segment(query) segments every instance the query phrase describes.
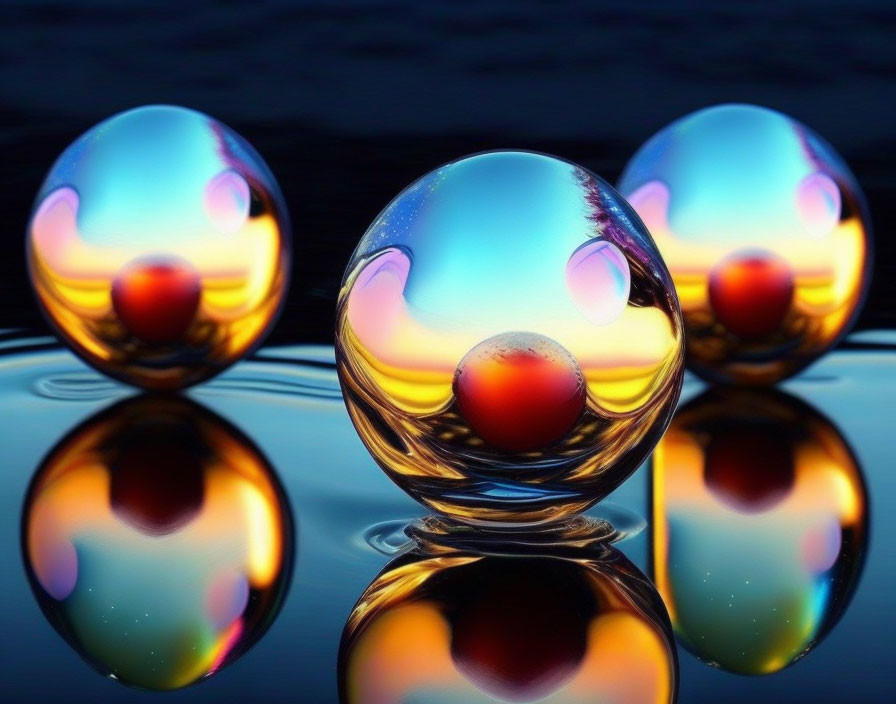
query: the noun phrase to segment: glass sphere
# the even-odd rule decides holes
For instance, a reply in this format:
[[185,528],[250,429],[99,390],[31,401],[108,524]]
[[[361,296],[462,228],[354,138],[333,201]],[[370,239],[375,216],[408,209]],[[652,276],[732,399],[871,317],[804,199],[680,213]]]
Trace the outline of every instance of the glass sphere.
[[247,354],[262,339],[277,317],[288,284],[290,236],[286,207],[274,177],[251,146],[223,124],[201,113],[175,106],[147,106],[120,113],[93,127],[67,148],[52,167],[37,195],[27,234],[28,267],[40,306],[63,340],[85,361],[114,378],[148,389],[179,389],[209,378]]
[[490,702],[540,702],[554,704],[613,701],[666,704],[676,699],[678,674],[676,650],[667,615],[654,587],[620,552],[606,547],[603,554],[586,552],[567,557],[450,552],[436,556],[415,552],[397,559],[367,588],[350,616],[342,638],[338,668],[340,700],[346,704],[398,704],[406,702],[437,702],[441,704],[486,704]]
[[772,384],[802,369],[835,344],[847,332],[858,313],[870,280],[870,224],[864,197],[852,173],[832,147],[804,125],[780,113],[752,105],[719,105],[687,115],[658,132],[640,148],[625,168],[618,187],[643,220],[655,240],[675,282],[685,323],[688,364],[695,372],[715,383]]
[[34,475],[23,511],[23,553],[33,592],[50,623],[84,660],[102,673],[126,684],[152,691],[182,688],[210,675],[240,657],[264,634],[280,609],[290,577],[294,542],[291,517],[281,486],[264,457],[241,433],[204,409],[181,398],[142,397],[120,403],[87,421],[57,445]]
[[392,480],[428,507],[469,523],[539,523],[567,517],[604,497],[637,468],[664,430],[680,391],[683,350],[681,318],[671,280],[644,226],[622,198],[599,177],[570,162],[534,152],[500,151],[471,156],[438,168],[400,193],[373,222],[356,249],[347,268],[338,303],[336,348],[340,377],[349,413],[364,443]]
[[655,452],[653,471],[654,514],[652,524],[654,580],[668,608],[679,642],[705,662],[732,672],[755,675],[774,673],[803,657],[823,639],[844,612],[859,578],[867,543],[868,508],[864,481],[857,461],[834,424],[802,402],[776,391],[742,389],[712,390],[680,408]]

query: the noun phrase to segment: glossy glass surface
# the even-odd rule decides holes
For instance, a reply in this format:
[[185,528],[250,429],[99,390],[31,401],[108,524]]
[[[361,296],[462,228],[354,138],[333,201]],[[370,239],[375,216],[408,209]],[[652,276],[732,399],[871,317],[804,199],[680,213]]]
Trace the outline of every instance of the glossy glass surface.
[[70,145],[53,165],[37,195],[27,234],[29,269],[39,303],[63,340],[88,363],[119,380],[149,389],[181,388],[209,378],[242,357],[261,341],[278,313],[288,283],[290,235],[286,209],[276,181],[256,151],[222,123],[200,113],[174,106],[148,106],[120,113],[95,126]]
[[679,393],[682,370],[682,334],[680,314],[670,278],[646,230],[625,202],[604,181],[579,166],[550,156],[526,152],[490,152],[454,161],[424,176],[399,194],[373,222],[350,259],[339,298],[337,318],[337,359],[348,408],[360,436],[379,464],[396,483],[430,508],[468,522],[538,523],[558,519],[582,510],[610,492],[638,466],[661,434]]
[[680,409],[653,455],[653,562],[655,582],[667,605],[680,642],[702,660],[716,667],[741,674],[764,675],[776,672],[804,657],[820,642],[844,612],[860,576],[867,545],[868,504],[864,478],[854,454],[832,422],[796,398],[779,392],[752,390],[710,390]]
[[206,677],[237,659],[266,631],[280,609],[291,574],[293,536],[291,519],[280,484],[266,460],[245,436],[217,416],[182,398],[136,397],[97,414],[62,440],[36,470],[23,512],[23,554],[34,593],[47,619],[83,658],[102,673],[125,684],[152,690],[178,689]]
[[650,230],[675,282],[685,323],[689,367],[709,380],[759,385],[777,382],[805,367],[834,345],[854,321],[870,281],[870,223],[864,197],[852,173],[832,147],[808,127],[778,112],[751,105],[719,105],[687,115],[658,132],[641,147],[627,165],[617,186]]
[[339,673],[340,697],[345,704],[397,704],[410,701],[437,704],[507,702],[581,703],[599,701],[643,704],[674,701],[677,690],[677,663],[675,647],[665,610],[651,583],[618,550],[607,548],[565,556],[492,555],[451,551],[428,555],[425,547],[393,561],[364,592],[348,620],[341,645]]

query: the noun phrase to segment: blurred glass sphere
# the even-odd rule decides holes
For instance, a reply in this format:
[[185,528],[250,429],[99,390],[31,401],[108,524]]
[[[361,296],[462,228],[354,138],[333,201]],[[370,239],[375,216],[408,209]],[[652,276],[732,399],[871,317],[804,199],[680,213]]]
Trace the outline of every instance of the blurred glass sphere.
[[858,313],[870,280],[870,222],[863,195],[852,173],[832,147],[806,126],[778,112],[756,106],[736,104],[711,107],[680,118],[650,138],[627,164],[618,187],[649,229],[675,282],[685,323],[689,368],[713,382],[769,385],[797,372],[833,346],[848,330]]
[[118,380],[149,389],[176,389],[202,381],[223,370],[258,345],[277,317],[288,284],[290,236],[286,207],[274,177],[251,146],[223,124],[201,113],[174,106],[147,106],[120,113],[93,127],[66,149],[52,167],[37,195],[27,234],[28,265],[41,308],[64,341],[89,364]]

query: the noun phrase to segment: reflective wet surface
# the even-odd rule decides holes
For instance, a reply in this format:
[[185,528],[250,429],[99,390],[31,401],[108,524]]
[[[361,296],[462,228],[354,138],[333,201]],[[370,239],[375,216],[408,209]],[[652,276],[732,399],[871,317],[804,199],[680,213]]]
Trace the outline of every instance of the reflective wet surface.
[[514,547],[486,554],[457,550],[445,552],[424,543],[390,563],[362,595],[345,625],[339,664],[339,691],[344,702],[379,704],[391,702],[547,702],[566,703],[598,701],[660,703],[675,701],[678,660],[666,611],[652,583],[618,551],[610,547],[559,551],[547,548],[532,554]]
[[865,481],[854,455],[833,423],[793,396],[774,390],[712,389],[683,406],[653,454],[652,558],[654,579],[663,596],[682,645],[708,664],[736,673],[759,675],[774,673],[795,662],[817,646],[845,610],[861,573],[867,542],[868,513]]
[[[747,433],[731,431],[723,418],[743,405],[728,401],[706,418],[705,386],[688,378],[676,422],[696,408],[701,447],[715,469],[697,471],[686,462],[675,465],[699,483],[694,512],[668,502],[661,510],[685,518],[685,540],[669,531],[669,545],[683,556],[664,587],[658,571],[673,562],[656,558],[659,517],[656,477],[647,464],[588,515],[628,526],[614,547],[636,572],[656,578],[678,631],[678,702],[829,701],[889,701],[893,682],[889,644],[896,621],[891,604],[896,558],[890,518],[896,508],[896,476],[892,471],[892,421],[896,407],[896,335],[864,332],[750,409]],[[365,591],[397,560],[414,562],[401,527],[424,512],[380,471],[355,434],[340,396],[331,349],[323,347],[269,347],[186,396],[205,409],[189,414],[201,428],[203,417],[253,449],[281,488],[294,522],[294,562],[282,607],[250,649],[196,685],[159,695],[137,690],[96,672],[45,615],[30,583],[24,548],[28,489],[39,469],[84,428],[95,428],[103,410],[135,394],[133,390],[103,379],[48,339],[0,332],[0,444],[3,463],[0,499],[2,626],[3,691],[17,701],[138,701],[160,696],[180,701],[338,702],[338,654],[344,627]],[[770,599],[782,588],[773,571],[782,560],[802,578],[790,603],[811,606],[808,637],[797,631],[784,647],[782,669],[756,677],[731,673],[747,654],[776,652],[778,641],[754,642],[746,625],[757,613],[740,603],[736,616],[713,619],[711,632],[693,621],[719,611],[713,600],[725,596],[704,585],[695,570],[716,551],[714,541],[728,546],[720,567],[724,580],[756,579]],[[486,634],[495,658],[484,660],[459,641],[457,676],[474,687],[508,656],[508,614],[469,597],[464,574],[436,584],[439,604],[454,604],[459,632]],[[179,493],[181,510],[172,512],[141,500],[153,492],[133,481],[130,491],[118,491],[119,530],[156,532],[155,541],[185,534],[197,519],[189,486]],[[524,701],[519,688],[534,682],[572,692],[577,654],[553,662],[538,660],[490,682],[481,701]],[[499,603],[503,579],[517,569],[539,577],[545,562],[565,560],[539,551],[508,569],[490,570],[500,555],[479,560],[480,601]],[[528,616],[526,633],[538,639],[538,613],[575,630],[585,626],[560,614],[567,605],[543,603]],[[758,482],[741,481],[753,454],[764,459]],[[764,613],[761,634],[788,633],[787,626]],[[818,531],[791,516],[797,508],[809,517],[832,518]],[[762,512],[777,519],[766,524],[778,537],[750,533]],[[529,582],[532,599],[550,602],[550,583]],[[470,701],[447,692],[440,699],[419,697],[414,702]],[[660,478],[668,485],[687,479],[668,469]],[[865,518],[850,524],[849,496]],[[718,639],[713,648],[694,645],[700,634]],[[757,440],[768,435],[766,422],[781,430],[770,443]],[[575,584],[586,567],[563,572]],[[834,585],[823,600],[818,595],[825,580]],[[833,483],[834,492],[822,491],[819,476]],[[165,571],[184,569],[175,559],[167,561]],[[589,691],[612,684],[604,677]],[[684,625],[685,600],[692,620]]]
[[125,399],[91,417],[56,445],[35,474],[23,510],[23,555],[36,599],[50,622],[83,658],[103,673],[124,683],[150,690],[178,689],[213,674],[248,650],[265,632],[282,605],[292,568],[294,540],[293,524],[280,483],[263,456],[245,436],[214,414],[180,396],[144,396]]

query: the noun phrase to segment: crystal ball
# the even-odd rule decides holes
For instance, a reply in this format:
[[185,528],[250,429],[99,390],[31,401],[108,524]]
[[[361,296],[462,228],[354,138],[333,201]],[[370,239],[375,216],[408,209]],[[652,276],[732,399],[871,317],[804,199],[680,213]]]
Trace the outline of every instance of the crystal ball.
[[33,592],[48,621],[82,658],[94,668],[126,685],[153,690],[176,689],[197,682],[237,659],[261,638],[278,613],[290,579],[294,542],[291,515],[281,486],[266,459],[243,434],[206,410],[179,397],[159,398],[143,397],[119,403],[93,417],[62,440],[42,463],[32,481],[23,510],[23,554]]
[[467,157],[433,170],[400,193],[371,224],[349,262],[338,301],[336,345],[338,368],[348,410],[363,442],[386,473],[403,489],[430,508],[469,523],[535,524],[561,519],[583,510],[610,492],[637,468],[665,429],[680,390],[683,361],[682,323],[672,281],[647,231],[626,202],[603,180],[581,167],[553,156],[519,151],[497,151]]
[[679,642],[703,661],[728,671],[751,675],[771,674],[788,666],[817,646],[842,615],[859,580],[868,539],[868,501],[861,469],[846,441],[831,421],[798,399],[772,389],[735,388],[710,390],[680,409],[657,447],[653,462],[654,517],[651,525],[654,579],[670,613]]
[[203,381],[240,359],[261,341],[277,317],[288,284],[290,237],[287,211],[277,183],[262,159],[248,143],[213,117],[175,106],[147,106],[120,113],[93,127],[71,144],[53,165],[37,195],[27,232],[27,256],[31,280],[41,308],[62,339],[84,360],[102,372],[127,383],[149,389],[176,389]]
[[711,382],[769,385],[796,373],[832,347],[846,333],[857,316],[870,281],[870,222],[864,197],[854,176],[831,146],[806,126],[780,113],[761,107],[740,104],[715,106],[685,116],[658,132],[640,148],[625,168],[618,187],[643,220],[655,240],[675,283],[685,323],[688,366]]
[[603,554],[587,553],[565,557],[549,555],[512,555],[453,552],[447,554],[409,553],[390,564],[365,591],[349,618],[342,637],[338,669],[340,700],[346,704],[398,704],[406,702],[462,702],[469,704],[496,702],[542,702],[549,704],[614,701],[665,704],[675,701],[678,674],[676,648],[666,611],[652,584],[619,551],[608,547]]

